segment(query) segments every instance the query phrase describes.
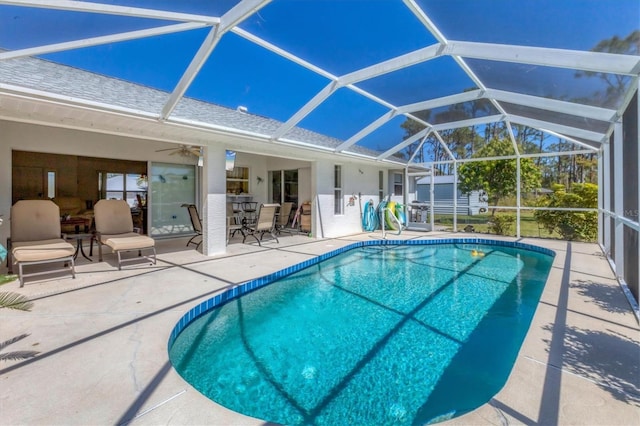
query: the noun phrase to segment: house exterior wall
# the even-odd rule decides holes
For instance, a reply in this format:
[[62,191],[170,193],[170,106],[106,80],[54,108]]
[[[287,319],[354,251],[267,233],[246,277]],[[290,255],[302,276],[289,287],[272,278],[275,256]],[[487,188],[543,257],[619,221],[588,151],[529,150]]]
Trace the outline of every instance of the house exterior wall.
[[[327,238],[354,234],[362,231],[360,208],[371,198],[377,205],[378,195],[378,176],[379,168],[354,163],[319,160],[312,165],[312,174],[317,190],[317,194],[312,200],[312,209],[314,216],[312,230],[312,235]],[[343,214],[335,215],[334,192],[334,168],[336,164],[342,166],[342,194]]]
[[[436,176],[434,182],[434,213],[439,214],[453,214],[454,194],[453,176]],[[482,201],[480,195],[480,191],[473,191],[468,194],[463,194],[458,188],[456,197],[457,199],[457,214],[462,215],[476,215],[487,211],[488,205],[486,201]],[[417,199],[423,202],[429,203],[430,197],[430,177],[426,177],[419,180],[417,184]]]
[[[342,236],[361,232],[361,209],[370,198],[377,203],[379,196],[379,172],[383,171],[386,177],[390,176],[385,167],[347,159],[323,158],[307,161],[274,157],[274,153],[245,153],[236,150],[247,142],[240,140],[237,147],[227,141],[211,141],[206,148],[206,162],[200,170],[200,192],[196,195],[203,205],[201,215],[206,236],[203,240],[203,251],[209,255],[224,252],[226,239],[226,213],[224,209],[226,200],[225,149],[232,149],[238,152],[236,164],[250,167],[250,191],[257,202],[266,202],[268,195],[267,176],[270,169],[299,168],[299,199],[312,202],[312,236],[317,238]],[[156,152],[161,149],[176,148],[175,144],[151,140],[34,124],[0,120],[0,211],[5,223],[0,228],[0,242],[4,245],[9,234],[9,217],[12,200],[12,150],[93,157],[109,159],[186,164],[195,164],[196,158],[169,154],[173,151]],[[334,167],[337,163],[342,166],[342,194],[343,214],[334,214]],[[384,179],[384,193],[389,194],[388,181]],[[0,271],[6,271],[6,266],[2,263]],[[257,176],[263,177],[263,182],[258,183]]]

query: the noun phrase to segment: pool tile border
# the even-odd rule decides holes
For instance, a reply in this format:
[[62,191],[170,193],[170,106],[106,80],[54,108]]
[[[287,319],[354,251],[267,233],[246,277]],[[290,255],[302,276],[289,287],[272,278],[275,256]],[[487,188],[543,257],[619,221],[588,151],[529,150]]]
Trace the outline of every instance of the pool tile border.
[[315,265],[323,261],[348,251],[358,248],[370,246],[430,245],[457,244],[480,244],[523,249],[540,253],[555,257],[556,253],[552,250],[534,245],[512,241],[494,240],[479,238],[448,238],[446,239],[422,239],[400,240],[372,240],[355,242],[340,248],[323,254],[273,273],[240,284],[197,305],[184,314],[174,327],[169,337],[168,348],[170,349],[178,336],[190,323],[217,307],[248,293],[294,273]]

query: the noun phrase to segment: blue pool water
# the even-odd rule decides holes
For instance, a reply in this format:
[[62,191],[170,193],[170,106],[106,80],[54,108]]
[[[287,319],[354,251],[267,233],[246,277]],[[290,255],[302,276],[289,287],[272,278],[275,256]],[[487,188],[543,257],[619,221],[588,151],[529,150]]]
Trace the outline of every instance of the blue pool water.
[[461,415],[487,402],[505,383],[535,310],[553,259],[550,254],[504,246],[469,244],[430,244],[426,245],[367,246],[354,249],[309,267],[203,313],[178,332],[169,349],[172,364],[184,379],[209,398],[226,407],[243,414],[282,424],[346,425],[423,424]]

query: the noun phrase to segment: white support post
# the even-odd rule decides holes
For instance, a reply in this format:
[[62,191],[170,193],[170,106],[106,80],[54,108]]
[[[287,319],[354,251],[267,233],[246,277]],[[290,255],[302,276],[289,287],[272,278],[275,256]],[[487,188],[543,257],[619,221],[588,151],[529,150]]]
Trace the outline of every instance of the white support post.
[[606,235],[606,215],[604,212],[607,208],[605,201],[605,195],[604,187],[605,183],[604,170],[604,146],[598,153],[597,159],[598,181],[598,206],[599,210],[598,217],[598,242],[605,252],[607,252],[606,246],[607,242]]
[[430,207],[430,225],[431,231],[435,231],[434,209],[434,182],[435,170],[435,166],[432,162],[431,166],[430,187],[430,199],[429,203]]
[[[604,209],[609,212],[613,212],[612,199],[611,182],[612,174],[611,176],[610,159],[612,154],[611,151],[611,145],[608,143],[603,146],[603,167],[602,171],[603,179],[602,178],[604,197]],[[605,243],[604,245],[607,256],[610,256],[612,245],[612,236],[613,230],[611,224],[611,217],[607,215],[603,216],[604,224],[604,237]]]
[[[638,171],[638,181],[636,187],[638,190],[638,203],[636,206],[636,210],[635,215],[636,217],[636,221],[640,222],[640,146],[639,148],[635,166]],[[637,103],[638,103],[637,108],[638,113],[637,120],[637,135],[640,135],[640,96],[636,95]],[[640,278],[640,263],[639,259],[636,259],[636,262],[638,270],[636,276]],[[636,94],[640,93],[640,85],[636,78]],[[640,230],[638,230],[639,238],[637,238],[638,242],[638,251],[640,254]],[[640,286],[640,283],[637,284]]]
[[[623,167],[615,167],[614,174],[614,207],[613,211],[616,216],[614,232],[615,238],[615,256],[614,260],[616,271],[617,277],[624,277],[624,223],[617,218],[624,216],[623,192]],[[623,149],[623,127],[621,118],[614,126],[614,149],[613,155],[614,163],[622,165],[624,152]]]
[[[405,167],[404,175],[405,179],[404,189],[403,194],[403,203],[405,210],[405,217],[407,217],[406,212],[408,202],[409,198],[409,168],[408,163]],[[408,225],[408,221],[403,225]]]
[[210,256],[226,252],[226,236],[227,232],[226,215],[226,171],[225,167],[226,157],[226,150],[218,144],[204,148],[204,157],[202,187],[202,211],[201,216],[203,228],[203,236],[202,251],[204,255]]
[[517,161],[516,168],[516,181],[517,185],[516,192],[517,197],[516,200],[516,208],[517,206],[516,215],[516,238],[521,238],[521,165],[520,156],[518,153],[516,160]]
[[458,176],[457,167],[457,161],[454,161],[453,165],[454,169],[453,195],[453,232],[457,232],[457,198],[458,200],[457,193]]

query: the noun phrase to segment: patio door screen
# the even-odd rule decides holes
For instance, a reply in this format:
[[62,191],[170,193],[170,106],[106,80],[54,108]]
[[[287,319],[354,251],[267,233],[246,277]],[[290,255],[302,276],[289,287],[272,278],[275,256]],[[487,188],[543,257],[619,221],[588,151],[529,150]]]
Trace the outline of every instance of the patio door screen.
[[157,237],[192,233],[193,230],[187,209],[181,206],[185,204],[195,204],[196,186],[196,175],[195,166],[164,163],[152,163],[149,179],[150,200],[149,204],[151,223],[149,230],[151,235]]

